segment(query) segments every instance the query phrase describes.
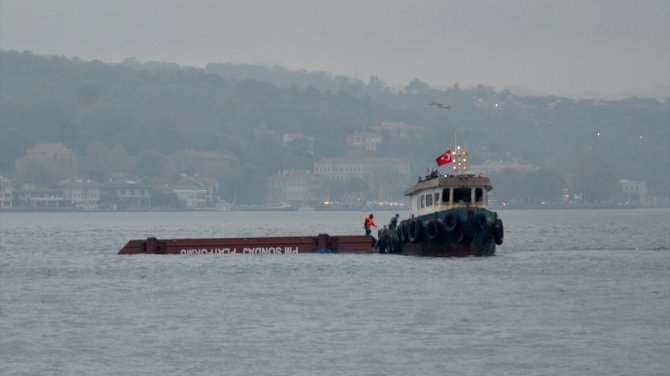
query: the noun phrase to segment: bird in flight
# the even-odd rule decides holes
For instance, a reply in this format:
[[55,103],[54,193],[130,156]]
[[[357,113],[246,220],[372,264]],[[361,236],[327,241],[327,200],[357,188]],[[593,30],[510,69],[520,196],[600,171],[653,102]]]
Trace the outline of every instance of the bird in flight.
[[449,105],[444,104],[440,103],[434,102],[429,104],[432,105],[433,105],[438,107],[442,109],[449,109],[452,107]]

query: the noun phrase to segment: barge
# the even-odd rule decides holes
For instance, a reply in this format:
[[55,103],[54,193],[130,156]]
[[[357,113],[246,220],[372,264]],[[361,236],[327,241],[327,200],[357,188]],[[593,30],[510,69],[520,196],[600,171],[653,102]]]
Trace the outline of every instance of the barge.
[[141,240],[131,240],[117,253],[122,255],[145,254],[263,254],[284,255],[308,253],[372,253],[376,242],[375,237],[362,235],[353,235],[331,236],[327,234],[320,234],[316,236],[270,237],[211,238],[159,239],[152,237]]

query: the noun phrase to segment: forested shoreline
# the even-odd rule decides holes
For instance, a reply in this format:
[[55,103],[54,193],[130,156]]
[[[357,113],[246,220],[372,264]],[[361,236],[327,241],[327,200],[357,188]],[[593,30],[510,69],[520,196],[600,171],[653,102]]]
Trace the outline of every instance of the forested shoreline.
[[[456,84],[445,90],[433,88],[427,83],[415,80],[402,89],[388,88],[380,78],[372,77],[366,82],[322,73],[289,71],[284,68],[212,64],[203,70],[166,63],[140,63],[134,58],[115,64],[56,56],[39,56],[28,52],[0,51],[0,175],[12,178],[16,173],[16,161],[38,143],[60,143],[73,151],[79,159],[79,174],[101,182],[120,172],[136,175],[151,184],[168,184],[178,177],[162,168],[167,158],[183,151],[214,151],[229,158],[229,169],[220,172],[222,182],[234,179],[250,188],[236,199],[251,202],[259,195],[263,179],[285,169],[311,170],[316,161],[330,157],[366,155],[397,158],[410,162],[410,176],[417,176],[434,167],[434,158],[456,141],[470,150],[472,165],[494,161],[535,166],[533,172],[494,175],[497,196],[527,198],[561,194],[562,187],[577,191],[607,194],[620,179],[645,181],[650,195],[667,198],[670,181],[667,171],[670,145],[669,102],[638,98],[612,101],[519,96],[482,85],[465,89]],[[368,132],[383,122],[415,126],[418,131],[403,138],[382,133],[382,141],[374,152],[360,152],[347,147],[346,137],[356,132]],[[450,104],[449,111],[428,105],[433,102]],[[221,199],[231,199],[234,191],[223,189]]]

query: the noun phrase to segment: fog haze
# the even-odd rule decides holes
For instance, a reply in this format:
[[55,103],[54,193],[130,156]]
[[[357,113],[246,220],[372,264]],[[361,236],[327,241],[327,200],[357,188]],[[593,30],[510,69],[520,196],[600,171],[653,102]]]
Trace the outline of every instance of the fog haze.
[[438,87],[482,84],[518,92],[583,97],[655,96],[660,99],[668,96],[670,56],[670,4],[667,0],[629,1],[466,1],[424,0],[412,2],[391,0],[329,1],[291,0],[278,2],[254,0],[236,1],[132,1],[128,0],[98,1],[75,0],[45,1],[0,0],[0,48],[118,63],[128,57],[136,57],[141,61],[162,61],[202,67],[210,63],[232,62],[282,66],[287,68],[329,72],[367,81],[369,76],[376,76],[393,86],[403,86],[416,78]]

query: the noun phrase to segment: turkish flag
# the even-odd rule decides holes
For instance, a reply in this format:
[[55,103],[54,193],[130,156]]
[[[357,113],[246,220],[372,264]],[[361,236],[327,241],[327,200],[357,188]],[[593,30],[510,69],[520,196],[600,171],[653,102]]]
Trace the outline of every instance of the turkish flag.
[[443,153],[439,156],[436,159],[436,163],[440,166],[447,164],[452,162],[451,152],[452,151],[448,150],[447,151]]

